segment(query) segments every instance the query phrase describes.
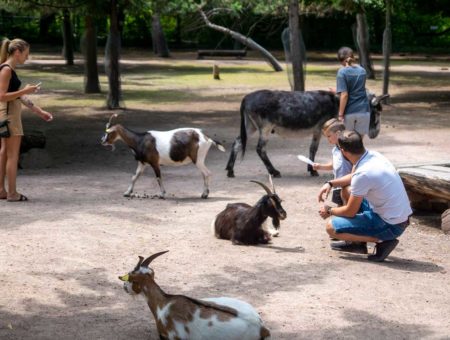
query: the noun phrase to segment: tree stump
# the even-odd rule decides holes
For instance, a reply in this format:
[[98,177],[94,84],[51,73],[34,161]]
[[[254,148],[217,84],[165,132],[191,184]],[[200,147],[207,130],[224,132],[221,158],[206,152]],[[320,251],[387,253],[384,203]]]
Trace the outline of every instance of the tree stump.
[[414,209],[432,211],[441,214],[441,229],[446,232],[450,231],[450,162],[435,164],[422,164],[410,166],[400,167],[398,172],[403,181],[409,197],[411,205]]
[[216,64],[214,64],[213,67],[213,79],[218,80],[220,80],[220,70],[218,65]]
[[[22,138],[20,149],[19,162],[18,166],[20,170],[26,167],[34,167],[33,164],[42,163],[42,162],[37,162],[36,155],[32,155],[32,160],[26,161],[23,156],[28,153],[32,149],[44,149],[46,145],[46,138],[44,134],[40,131],[32,131],[29,133],[25,134]],[[43,162],[48,163],[48,161]]]

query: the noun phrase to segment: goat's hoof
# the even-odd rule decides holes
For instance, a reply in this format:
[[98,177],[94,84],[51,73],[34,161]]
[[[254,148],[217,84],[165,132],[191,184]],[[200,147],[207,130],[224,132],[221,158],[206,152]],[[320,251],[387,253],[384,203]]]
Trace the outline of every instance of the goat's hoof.
[[208,198],[208,194],[202,194],[201,197],[203,199],[207,199]]
[[233,170],[228,170],[227,175],[227,177],[232,178],[234,178],[235,177],[234,172]]
[[126,192],[122,195],[125,197],[129,197],[127,198],[131,197],[131,193]]

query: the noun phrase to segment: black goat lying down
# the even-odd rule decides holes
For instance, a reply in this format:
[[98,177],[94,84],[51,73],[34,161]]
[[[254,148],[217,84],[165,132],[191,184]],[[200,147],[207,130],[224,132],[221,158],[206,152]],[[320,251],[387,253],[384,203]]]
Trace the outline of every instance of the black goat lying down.
[[[274,186],[272,185],[273,192],[265,185],[260,182],[252,180],[251,182],[257,183],[264,188],[267,194],[265,195],[253,206],[243,203],[228,204],[226,208],[220,213],[216,217],[213,223],[214,233],[217,238],[231,240],[233,244],[251,245],[260,243],[265,244],[271,240],[271,236],[277,236],[280,225],[280,220],[286,219],[286,212],[281,205],[281,200],[275,192]],[[275,229],[270,231],[266,227],[266,221],[268,217],[272,217],[272,224]]]
[[137,169],[128,188],[124,194],[125,197],[130,197],[133,191],[135,183],[149,164],[152,167],[157,179],[160,189],[159,197],[164,198],[166,193],[161,176],[160,165],[180,166],[187,164],[194,163],[202,174],[204,182],[203,191],[201,197],[206,199],[209,194],[209,182],[211,173],[205,164],[205,159],[211,145],[215,145],[220,151],[225,152],[224,147],[218,142],[210,138],[199,129],[193,128],[183,128],[167,131],[158,131],[152,130],[142,133],[136,133],[126,128],[119,124],[111,125],[112,119],[118,115],[114,113],[106,125],[106,130],[101,142],[104,146],[112,146],[114,151],[114,143],[121,139],[132,151],[138,163]]

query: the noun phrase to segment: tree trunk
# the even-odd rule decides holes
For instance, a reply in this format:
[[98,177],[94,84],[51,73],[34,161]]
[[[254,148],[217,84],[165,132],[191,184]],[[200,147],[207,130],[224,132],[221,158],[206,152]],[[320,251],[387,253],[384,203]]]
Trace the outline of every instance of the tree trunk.
[[98,74],[97,59],[97,45],[96,30],[94,25],[92,16],[88,14],[85,18],[85,33],[83,41],[83,47],[85,62],[85,93],[100,93],[100,87]]
[[72,25],[69,11],[66,9],[64,9],[63,14],[63,27],[62,31],[63,35],[63,55],[66,62],[66,65],[74,65],[74,43],[73,38]]
[[39,20],[39,38],[41,42],[45,42],[48,38],[48,35],[50,26],[55,19],[56,15],[55,13],[50,13],[52,14],[42,14]]
[[160,17],[157,13],[152,16],[152,37],[154,52],[156,54],[160,57],[164,58],[168,58],[170,55],[167,44],[162,27],[160,19]]
[[121,92],[120,85],[120,69],[119,65],[120,53],[120,38],[118,17],[117,0],[111,0],[110,5],[110,29],[106,46],[105,57],[105,72],[108,78],[109,90],[107,100],[107,105],[108,109],[120,109],[120,103]]
[[182,23],[180,15],[176,15],[176,20],[175,37],[175,42],[176,46],[181,47],[182,43],[182,38],[181,23]]
[[356,14],[357,26],[357,39],[359,50],[359,54],[361,66],[364,67],[367,73],[367,77],[370,79],[375,79],[375,74],[374,72],[369,50],[370,43],[369,42],[369,37],[367,23],[365,12],[360,12]]
[[303,69],[303,61],[300,44],[299,27],[299,5],[298,0],[289,0],[289,28],[290,48],[292,64],[293,78],[293,91],[304,91],[305,89]]
[[252,39],[241,34],[224,27],[211,23],[205,13],[200,9],[200,13],[207,26],[215,30],[231,36],[233,39],[237,40],[248,47],[258,51],[264,56],[271,65],[274,69],[274,70],[278,72],[283,70],[281,66],[274,56],[268,51],[258,44]]
[[[385,29],[383,35],[383,89],[382,94],[388,94],[389,87],[390,69],[390,57],[392,45],[391,22],[391,0],[385,0],[386,10],[386,16]],[[389,97],[383,100],[384,105],[389,103]]]

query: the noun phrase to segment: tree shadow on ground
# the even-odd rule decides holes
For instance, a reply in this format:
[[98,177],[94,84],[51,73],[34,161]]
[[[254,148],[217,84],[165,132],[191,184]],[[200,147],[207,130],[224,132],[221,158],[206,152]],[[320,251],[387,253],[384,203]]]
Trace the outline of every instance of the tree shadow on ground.
[[[217,295],[227,296],[242,297],[249,301],[257,301],[256,307],[263,304],[270,293],[296,291],[303,285],[311,285],[323,283],[325,277],[332,271],[338,271],[340,266],[329,266],[328,264],[310,263],[306,264],[302,263],[288,263],[281,266],[270,266],[270,275],[267,275],[269,269],[266,263],[252,263],[251,268],[246,268],[234,266],[227,266],[223,267],[220,273],[205,273],[203,277],[206,283],[198,284],[194,285],[182,293],[189,296],[198,297],[219,296]],[[167,291],[175,291],[177,287],[169,286]],[[297,273],[294,280],[291,273]]]
[[[28,272],[34,279],[47,280],[49,286],[55,285],[54,291],[59,297],[58,305],[48,305],[32,299],[24,299],[22,303],[25,311],[20,313],[4,306],[0,306],[0,339],[91,339],[91,334],[104,333],[103,339],[116,339],[143,338],[156,339],[156,329],[153,317],[143,299],[133,299],[124,292],[120,280],[110,280],[106,274],[112,270],[102,267],[93,267],[88,270],[77,270],[61,273]],[[283,266],[271,268],[271,275],[267,275],[267,265],[263,263],[256,263],[251,271],[233,266],[226,266],[221,273],[206,275],[207,284],[195,285],[183,293],[194,298],[221,296],[248,297],[245,299],[263,304],[268,293],[299,289],[298,286],[321,283],[330,270],[338,270],[327,265],[290,263]],[[178,280],[175,284],[161,286],[169,294],[181,293],[180,288],[183,281]],[[73,293],[63,288],[64,282],[74,282],[83,289],[83,293]],[[299,274],[295,281],[291,278],[293,271]]]
[[[325,325],[319,329],[302,330],[300,333],[292,333],[279,331],[279,339],[346,339],[350,340],[371,339],[421,339],[426,338],[434,334],[433,330],[429,327],[423,324],[403,323],[385,319],[381,316],[370,313],[365,310],[351,309],[345,309],[342,313],[345,326],[337,328],[331,328]],[[273,331],[278,331],[276,327]]]

